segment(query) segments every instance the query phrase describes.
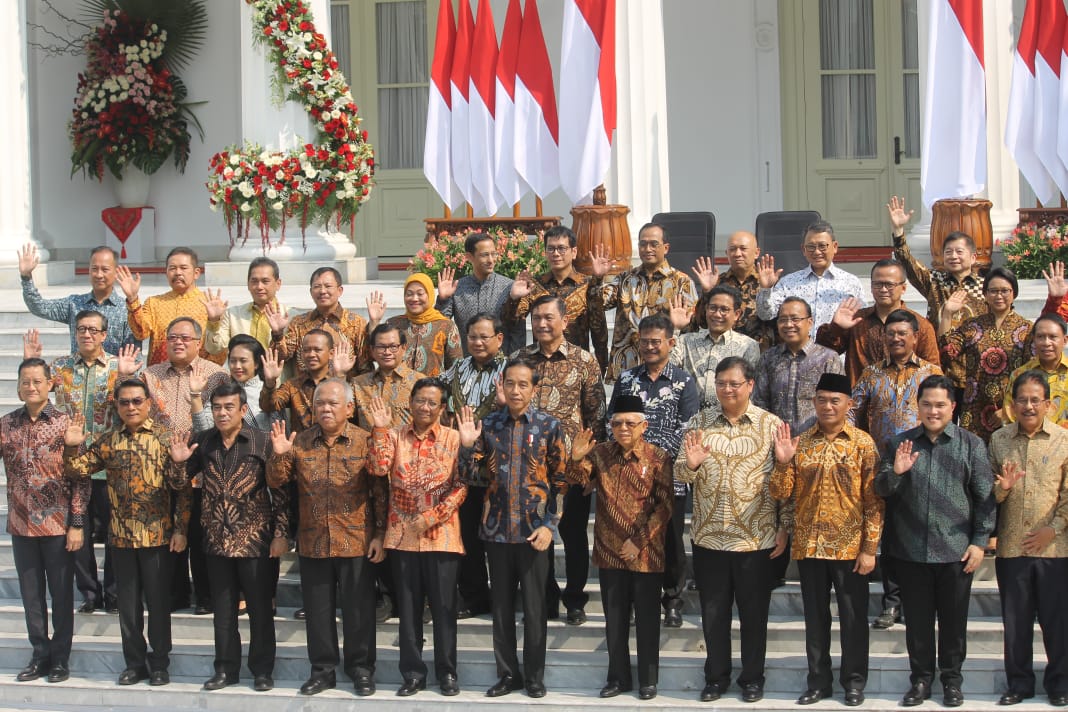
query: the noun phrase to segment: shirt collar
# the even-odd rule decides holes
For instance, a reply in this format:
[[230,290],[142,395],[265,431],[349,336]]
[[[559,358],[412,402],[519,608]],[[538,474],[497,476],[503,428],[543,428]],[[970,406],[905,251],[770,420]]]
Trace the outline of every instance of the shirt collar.
[[97,302],[94,297],[92,291],[84,295],[84,302],[87,304],[110,305],[114,306],[118,303],[114,300],[115,292],[114,287],[111,292],[103,301]]
[[580,286],[586,283],[589,279],[587,276],[579,272],[573,267],[571,272],[563,281],[557,282],[551,270],[546,272],[540,277],[539,282],[544,286],[548,286],[553,283],[564,285],[569,284]]
[[438,422],[431,426],[423,436],[419,437],[415,432],[414,426],[410,423],[404,425],[403,430],[403,434],[410,434],[415,440],[427,440],[431,442],[437,442],[440,437],[440,432],[443,427],[439,420]]
[[729,267],[721,274],[721,280],[729,280],[740,285],[752,280],[757,280],[758,277],[755,266],[749,269],[741,279],[737,278]]
[[[669,361],[662,370],[660,376],[657,380],[661,378],[665,378],[670,381],[675,382],[677,379],[676,367]],[[647,365],[643,363],[636,367],[635,372],[637,376],[646,378],[651,381]]]
[[626,461],[633,461],[642,462],[647,460],[647,454],[649,443],[644,440],[638,442],[629,454],[624,454],[623,449],[617,441],[610,441],[611,454],[616,458],[622,459]]
[[466,357],[469,363],[470,368],[477,371],[493,371],[497,369],[505,362],[506,358],[503,353],[499,351],[492,359],[484,364],[480,364],[471,356]]
[[[738,424],[746,423],[747,424],[751,424],[754,420],[755,411],[760,410],[750,401],[746,410],[738,419]],[[725,426],[730,426],[735,425],[730,422],[721,410],[714,420],[713,423],[721,424]]]
[[[905,366],[914,366],[918,368],[924,365],[922,361],[914,351],[906,362]],[[888,357],[882,361],[882,369],[887,370],[891,369],[898,370],[901,368],[892,360],[894,359]]]
[[[843,271],[835,265],[832,262],[825,271],[822,278],[838,278]],[[806,279],[810,277],[818,279],[822,279],[814,273],[810,265],[807,265],[801,272]]]
[[[412,372],[412,370],[404,364],[400,363],[395,367],[389,379],[391,382],[400,380],[401,381],[405,380]],[[372,380],[380,382],[385,382],[386,378],[380,369],[376,367],[371,376]]]
[[707,330],[705,332],[705,338],[711,342],[714,345],[724,344],[733,341],[735,332],[731,330],[726,331],[718,337],[712,337],[711,332]]
[[86,361],[79,352],[75,352],[74,364],[81,363],[88,367],[95,365],[107,366],[109,354],[103,351],[93,360],[92,364]]
[[[48,401],[38,416],[38,420],[50,421],[60,413],[50,401]],[[16,412],[16,416],[26,422],[30,420],[30,418],[27,407],[23,404]]]

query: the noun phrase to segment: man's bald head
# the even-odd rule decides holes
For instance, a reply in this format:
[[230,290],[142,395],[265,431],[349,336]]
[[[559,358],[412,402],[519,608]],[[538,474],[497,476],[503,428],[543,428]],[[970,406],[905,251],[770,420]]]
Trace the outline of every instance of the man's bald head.
[[727,242],[726,253],[731,270],[740,276],[745,274],[754,269],[755,262],[760,253],[756,237],[753,233],[746,231],[738,231],[731,234]]

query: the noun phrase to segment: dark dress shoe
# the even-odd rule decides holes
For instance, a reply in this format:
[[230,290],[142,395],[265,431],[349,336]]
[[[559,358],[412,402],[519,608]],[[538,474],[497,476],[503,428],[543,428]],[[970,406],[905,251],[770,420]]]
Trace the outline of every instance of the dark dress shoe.
[[709,702],[719,700],[724,691],[723,687],[716,683],[710,683],[704,687],[700,695],[699,700],[703,702]]
[[1057,693],[1049,695],[1049,705],[1056,707],[1063,707],[1068,706],[1068,693]]
[[499,681],[487,690],[486,697],[500,697],[508,694],[523,687],[522,681],[517,679],[510,675],[504,675]]
[[[560,617],[559,607],[551,608],[547,609],[546,618],[548,620],[558,620]],[[524,622],[525,625],[525,619]]]
[[644,686],[641,686],[639,690],[639,699],[644,700],[649,700],[655,698],[657,695],[657,689],[656,685],[648,685]]
[[253,689],[258,692],[263,692],[272,690],[274,686],[273,678],[269,675],[257,675],[254,680]]
[[900,623],[902,619],[901,615],[900,608],[895,606],[884,609],[880,615],[876,617],[872,624],[873,629],[881,630],[890,629],[895,623]]
[[931,691],[929,683],[918,682],[913,684],[905,694],[901,701],[901,706],[907,707],[918,706],[931,697]]
[[47,676],[47,682],[52,683],[56,683],[63,682],[69,679],[70,675],[69,668],[66,662],[65,662],[52,665]]
[[318,694],[325,690],[334,688],[336,685],[336,679],[332,674],[331,676],[313,677],[306,681],[299,690],[300,694],[309,696]]
[[16,679],[19,682],[23,682],[35,680],[48,674],[48,661],[39,661],[31,660],[27,666],[17,674]]
[[963,704],[964,698],[961,688],[957,686],[947,686],[943,685],[944,695],[943,702],[945,707],[958,707]]
[[197,603],[193,610],[194,615],[200,616],[204,615],[208,615],[213,613],[213,609],[210,604],[202,603]]
[[425,679],[416,679],[406,679],[401,687],[397,691],[396,695],[398,696],[405,697],[414,695],[418,692],[426,689]]
[[680,609],[674,608],[670,608],[665,610],[664,614],[663,625],[666,628],[680,628],[683,622]]
[[567,613],[566,622],[567,625],[576,626],[584,624],[587,620],[584,610],[580,608],[576,608],[572,609],[568,609]]
[[602,698],[609,698],[617,696],[622,693],[630,691],[630,688],[622,686],[618,681],[609,681],[600,691],[599,696]]
[[96,610],[96,606],[94,602],[89,600],[85,600],[77,610],[78,613],[82,613],[91,614]]
[[457,610],[456,616],[457,620],[468,619],[474,617],[474,613],[472,609],[464,607]]
[[365,675],[357,675],[354,679],[354,687],[355,693],[359,696],[370,696],[374,694],[376,690],[375,684],[371,676]]
[[845,692],[844,704],[851,707],[860,705],[864,702],[865,698],[863,690],[851,689]]
[[105,596],[104,605],[104,609],[106,613],[111,614],[118,614],[118,609],[117,598]]
[[306,616],[305,609],[302,607],[295,610],[292,617],[296,620],[305,620]]
[[1004,706],[1016,705],[1024,701],[1027,696],[1010,690],[1004,693],[999,699],[998,704]]
[[169,684],[170,682],[169,674],[167,670],[155,670],[150,673],[149,680],[149,686],[164,686]]
[[148,678],[150,673],[145,669],[135,669],[131,668],[123,671],[117,678],[117,684],[125,686],[137,684],[139,682]]
[[377,623],[383,623],[385,622],[394,615],[394,606],[392,602],[389,598],[384,598],[376,603],[375,618]]
[[221,672],[217,672],[203,684],[203,689],[210,691],[218,690],[231,685],[237,684],[240,680],[235,677],[229,677]]
[[832,696],[833,691],[829,689],[807,689],[797,700],[797,704],[802,705],[810,705]]
[[448,672],[441,679],[439,683],[441,694],[445,696],[454,696],[459,694],[460,690],[458,683],[457,676]]
[[546,694],[546,689],[543,683],[537,682],[528,682],[525,687],[528,697],[533,698],[543,698]]
[[743,702],[752,703],[759,701],[763,698],[763,686],[757,683],[748,683],[743,685],[742,698]]

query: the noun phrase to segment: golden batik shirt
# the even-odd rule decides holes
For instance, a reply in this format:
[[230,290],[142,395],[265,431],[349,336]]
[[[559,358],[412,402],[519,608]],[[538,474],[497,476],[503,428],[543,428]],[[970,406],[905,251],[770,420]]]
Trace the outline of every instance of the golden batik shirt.
[[411,392],[414,384],[425,375],[416,371],[403,364],[399,364],[387,377],[380,369],[356,377],[351,383],[355,395],[357,424],[365,430],[370,431],[373,425],[369,415],[373,397],[379,397],[391,410],[391,427],[396,427],[411,422],[410,403]]
[[267,413],[283,412],[287,407],[290,411],[290,427],[293,432],[300,432],[314,425],[313,397],[316,386],[330,376],[315,380],[305,372],[298,372],[296,377],[273,387],[263,386],[259,394],[260,411]]
[[893,240],[894,248],[893,257],[903,264],[907,279],[927,300],[929,306],[927,316],[936,332],[939,328],[941,311],[945,303],[953,293],[963,289],[966,293],[965,307],[953,315],[951,328],[959,327],[965,320],[988,313],[988,306],[983,295],[983,278],[975,272],[967,276],[961,281],[944,269],[932,270],[915,258],[912,254],[905,237],[894,235]]
[[321,314],[317,309],[292,317],[281,339],[272,337],[271,347],[278,350],[280,358],[295,363],[294,368],[299,371],[304,369],[300,354],[303,338],[312,329],[321,329],[331,334],[336,345],[343,337],[352,344],[355,363],[348,376],[352,377],[370,370],[373,366],[369,348],[367,322],[362,316],[346,309],[339,304],[326,315]]
[[816,426],[801,434],[794,457],[786,464],[776,463],[769,483],[772,497],[793,505],[792,517],[788,506],[787,528],[792,531],[792,559],[812,558],[836,560],[854,560],[862,553],[876,555],[884,521],[884,500],[875,493],[873,484],[878,462],[874,441],[868,434],[846,423],[840,432],[830,439]]
[[421,324],[414,324],[404,315],[389,318],[388,323],[398,328],[405,334],[406,340],[400,357],[404,366],[430,377],[437,377],[454,363],[463,357],[460,334],[454,322],[450,319],[443,319]]
[[[167,362],[167,338],[168,328],[172,321],[179,317],[191,317],[198,323],[203,333],[206,329],[208,320],[206,308],[202,300],[205,295],[194,285],[182,295],[171,290],[164,294],[150,297],[142,302],[139,298],[127,303],[127,316],[130,329],[134,337],[140,340],[149,339],[149,344],[146,362],[148,366]],[[216,363],[223,362],[222,355],[209,355],[202,343],[200,355]]]
[[1032,359],[1012,372],[1008,381],[1008,387],[1005,392],[1003,406],[1002,419],[1007,422],[1015,422],[1015,415],[1012,408],[1012,385],[1018,376],[1028,370],[1038,370],[1046,375],[1050,389],[1051,408],[1047,417],[1054,422],[1063,427],[1068,427],[1068,356],[1062,353],[1060,360],[1052,372],[1045,370],[1037,358]]
[[[422,437],[418,436],[410,424],[391,429],[375,427],[372,431],[369,461],[371,474],[389,480],[388,518],[384,543],[385,548],[417,552],[465,553],[460,532],[459,507],[466,497],[467,489],[458,472],[459,432],[438,423],[430,427]],[[417,519],[428,527],[420,533],[413,529]]]
[[707,549],[723,551],[754,551],[774,548],[776,532],[785,514],[779,511],[788,507],[779,503],[770,495],[769,480],[775,464],[773,450],[776,431],[782,422],[778,417],[752,404],[733,424],[721,413],[699,430],[703,444],[712,450],[706,460],[694,471],[687,466],[685,441],[673,467],[676,480],[692,484],[694,493],[691,535],[694,544]]
[[849,421],[872,436],[880,453],[884,454],[891,437],[919,425],[918,404],[918,386],[927,376],[942,375],[942,368],[913,354],[903,365],[890,360],[867,366],[853,388],[852,397],[854,405],[849,414]]

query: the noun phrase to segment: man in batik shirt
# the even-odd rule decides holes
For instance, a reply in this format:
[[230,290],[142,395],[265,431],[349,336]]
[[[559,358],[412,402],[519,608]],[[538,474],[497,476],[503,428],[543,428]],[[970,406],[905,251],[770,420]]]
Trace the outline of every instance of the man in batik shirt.
[[[1035,320],[1032,330],[1032,338],[1035,358],[1016,369],[1010,376],[1010,383],[1014,383],[1017,377],[1028,370],[1040,370],[1046,375],[1050,390],[1051,405],[1048,417],[1057,424],[1068,427],[1068,356],[1063,352],[1068,345],[1068,328],[1064,319],[1057,313],[1044,313]],[[1015,422],[1015,412],[1012,406],[1012,392],[1007,390],[1002,415],[1003,420],[1007,422]]]
[[757,238],[752,232],[738,231],[729,236],[725,251],[729,266],[726,270],[717,273],[711,257],[698,257],[693,271],[702,290],[702,294],[694,310],[689,331],[698,331],[707,327],[705,309],[710,291],[714,286],[727,286],[735,288],[741,293],[743,302],[741,315],[734,327],[736,331],[757,341],[764,352],[777,341],[774,321],[760,319],[756,312],[756,294],[761,289],[755,264],[760,254]]
[[375,327],[370,336],[371,352],[376,368],[353,379],[352,384],[356,400],[357,424],[369,432],[373,425],[370,415],[371,403],[374,398],[379,398],[391,408],[391,428],[411,422],[411,414],[408,407],[411,391],[415,383],[426,376],[401,363],[406,336],[403,330],[393,324],[383,323]]

